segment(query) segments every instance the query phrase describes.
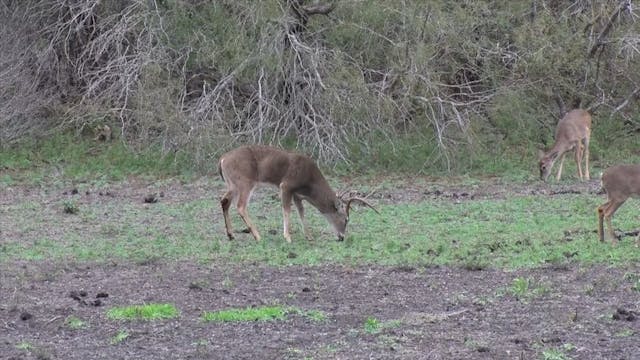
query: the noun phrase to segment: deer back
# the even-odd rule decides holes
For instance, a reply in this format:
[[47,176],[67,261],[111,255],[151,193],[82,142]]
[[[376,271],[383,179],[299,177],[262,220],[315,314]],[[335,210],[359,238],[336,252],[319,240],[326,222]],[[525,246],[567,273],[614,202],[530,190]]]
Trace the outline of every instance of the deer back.
[[581,109],[576,109],[567,113],[558,123],[555,134],[556,140],[556,144],[567,142],[576,142],[589,136],[592,122],[590,114],[586,111]]

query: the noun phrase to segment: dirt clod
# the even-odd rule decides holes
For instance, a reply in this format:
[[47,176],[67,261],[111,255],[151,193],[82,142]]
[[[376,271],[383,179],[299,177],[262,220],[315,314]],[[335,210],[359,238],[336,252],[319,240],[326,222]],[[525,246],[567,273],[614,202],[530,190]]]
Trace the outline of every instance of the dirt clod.
[[32,318],[34,316],[28,312],[24,311],[20,314],[20,318],[22,321],[26,321]]
[[627,310],[623,308],[618,308],[612,317],[615,320],[633,321],[637,320],[638,315],[635,311]]
[[147,203],[156,203],[158,202],[158,198],[156,193],[152,193],[147,195],[144,197],[144,202]]

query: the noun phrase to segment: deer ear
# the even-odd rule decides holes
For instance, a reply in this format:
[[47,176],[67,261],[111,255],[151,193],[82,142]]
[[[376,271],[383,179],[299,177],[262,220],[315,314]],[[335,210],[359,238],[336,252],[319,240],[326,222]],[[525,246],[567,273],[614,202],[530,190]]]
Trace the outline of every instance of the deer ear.
[[542,149],[538,149],[538,160],[541,160],[544,156],[545,153],[544,152]]

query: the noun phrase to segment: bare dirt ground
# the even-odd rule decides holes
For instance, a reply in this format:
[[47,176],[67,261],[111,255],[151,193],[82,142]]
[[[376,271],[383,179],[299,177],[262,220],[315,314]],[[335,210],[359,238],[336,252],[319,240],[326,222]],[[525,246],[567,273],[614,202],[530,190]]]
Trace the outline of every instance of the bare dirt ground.
[[[557,359],[639,359],[640,355],[639,293],[626,274],[638,274],[640,267],[567,266],[509,271],[490,269],[476,271],[447,267],[400,267],[327,265],[318,267],[295,267],[273,268],[258,264],[234,265],[154,262],[144,265],[116,262],[98,263],[8,261],[0,264],[0,359],[424,359],[542,359],[555,354]],[[401,190],[380,189],[372,196],[383,202],[421,201],[436,197],[462,201],[491,197],[598,192],[597,182],[562,186],[484,184],[457,186],[408,184]],[[273,304],[323,311],[327,319],[317,321],[293,312],[283,321],[232,323],[205,323],[200,320],[203,311]],[[139,200],[150,191],[171,192],[170,202],[218,195],[220,189],[206,189],[206,183],[187,184],[172,183],[159,187],[136,183],[125,184],[102,195],[124,201]],[[151,303],[174,303],[181,311],[177,319],[149,322],[108,320],[104,314],[109,306]],[[36,189],[18,188],[0,195],[0,206],[10,204],[19,198],[32,197],[46,203],[61,194]],[[515,278],[530,279],[529,290],[519,295],[509,290]],[[377,319],[380,325],[377,332],[366,331],[364,325],[369,317]],[[66,323],[71,315],[86,322],[83,328],[73,329]],[[124,341],[113,343],[114,336],[123,328],[129,335]],[[1,229],[0,235],[11,235]]]

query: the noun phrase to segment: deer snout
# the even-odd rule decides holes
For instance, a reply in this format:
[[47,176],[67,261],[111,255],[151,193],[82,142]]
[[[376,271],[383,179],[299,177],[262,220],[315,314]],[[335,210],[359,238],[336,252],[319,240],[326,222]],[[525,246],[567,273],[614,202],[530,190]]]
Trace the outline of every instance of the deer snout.
[[545,164],[540,164],[540,180],[546,182],[547,182],[548,176],[549,178],[551,172],[547,165]]

